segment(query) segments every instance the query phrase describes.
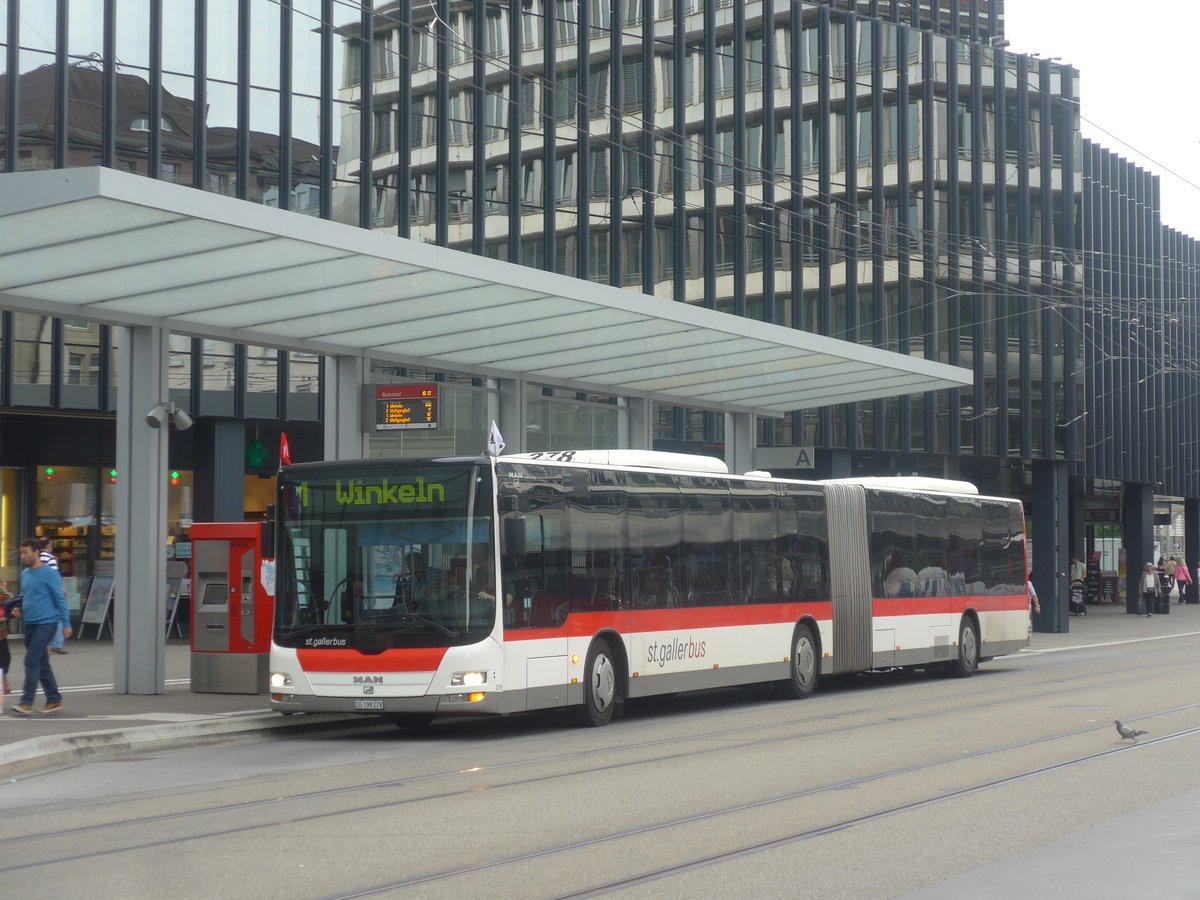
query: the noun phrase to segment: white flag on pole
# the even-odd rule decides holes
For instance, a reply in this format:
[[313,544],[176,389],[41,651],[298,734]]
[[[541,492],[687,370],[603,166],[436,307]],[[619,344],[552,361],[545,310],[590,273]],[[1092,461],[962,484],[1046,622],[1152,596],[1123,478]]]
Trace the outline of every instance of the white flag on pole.
[[489,456],[498,457],[506,446],[506,444],[501,434],[495,421],[491,420],[487,445],[487,453]]

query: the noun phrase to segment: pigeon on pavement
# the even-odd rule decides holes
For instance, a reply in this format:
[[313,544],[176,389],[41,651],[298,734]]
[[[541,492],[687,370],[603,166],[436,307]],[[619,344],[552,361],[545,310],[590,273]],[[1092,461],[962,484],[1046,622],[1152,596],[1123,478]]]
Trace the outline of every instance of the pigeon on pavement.
[[1124,724],[1120,720],[1115,720],[1114,724],[1118,732],[1121,736],[1121,740],[1132,739],[1136,744],[1138,736],[1147,734],[1146,731],[1136,729]]

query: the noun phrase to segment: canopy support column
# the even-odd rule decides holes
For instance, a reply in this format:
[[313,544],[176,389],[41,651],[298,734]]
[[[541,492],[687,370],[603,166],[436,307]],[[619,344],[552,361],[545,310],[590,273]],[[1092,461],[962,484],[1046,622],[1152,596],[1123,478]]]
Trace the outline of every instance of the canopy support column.
[[161,417],[156,428],[149,425],[147,415],[168,400],[167,377],[168,334],[165,328],[153,326],[117,327],[120,374],[117,384],[116,486],[114,491],[116,523],[114,582],[114,692],[120,694],[159,694],[165,690],[165,647],[164,604],[166,596],[166,563],[165,552],[169,418]]
[[627,401],[627,432],[623,446],[630,449],[653,450],[654,427],[653,416],[653,402],[647,398],[631,397]]
[[369,362],[365,357],[351,356],[328,356],[323,358],[324,424],[324,459],[332,460],[365,458],[369,456],[369,436],[366,431],[363,415],[363,388],[369,381]]
[[754,470],[754,452],[756,440],[756,417],[748,412],[725,413],[725,461],[731,473],[741,474]]
[[[498,407],[495,418],[497,425],[505,442],[504,454],[511,454],[528,452],[526,435],[527,423],[526,382],[522,379],[497,379]],[[486,440],[486,432],[481,435],[481,442]]]

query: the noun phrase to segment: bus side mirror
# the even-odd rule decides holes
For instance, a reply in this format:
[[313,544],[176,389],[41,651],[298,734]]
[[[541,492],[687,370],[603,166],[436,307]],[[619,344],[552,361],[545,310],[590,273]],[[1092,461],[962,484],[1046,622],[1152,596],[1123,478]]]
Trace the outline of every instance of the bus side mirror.
[[514,559],[524,557],[527,552],[527,531],[525,517],[511,516],[503,519],[503,542],[502,553]]

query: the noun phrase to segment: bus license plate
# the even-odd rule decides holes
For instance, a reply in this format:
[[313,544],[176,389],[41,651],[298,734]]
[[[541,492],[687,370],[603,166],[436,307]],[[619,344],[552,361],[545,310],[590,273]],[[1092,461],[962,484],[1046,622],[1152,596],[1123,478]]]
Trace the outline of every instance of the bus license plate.
[[354,710],[384,710],[384,701],[377,699],[371,699],[369,700],[354,700]]

